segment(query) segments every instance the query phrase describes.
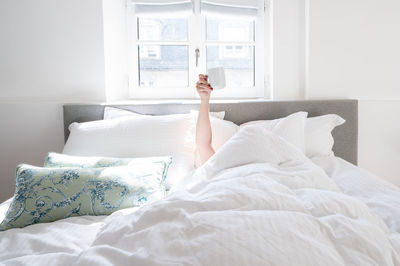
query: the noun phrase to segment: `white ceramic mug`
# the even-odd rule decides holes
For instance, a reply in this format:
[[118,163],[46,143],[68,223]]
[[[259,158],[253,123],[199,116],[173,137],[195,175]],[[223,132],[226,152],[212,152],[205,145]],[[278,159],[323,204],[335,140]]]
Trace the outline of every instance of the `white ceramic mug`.
[[217,90],[225,88],[226,84],[225,76],[225,72],[223,67],[215,67],[217,68],[212,68],[208,69],[207,73],[208,77],[208,81],[213,89]]

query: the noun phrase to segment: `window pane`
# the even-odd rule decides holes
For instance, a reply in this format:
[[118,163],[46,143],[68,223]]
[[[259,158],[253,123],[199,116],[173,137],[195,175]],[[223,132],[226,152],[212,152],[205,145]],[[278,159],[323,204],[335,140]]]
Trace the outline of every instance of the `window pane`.
[[138,18],[138,24],[139,40],[150,41],[160,41],[164,40],[175,41],[188,41],[188,22],[187,18],[162,18],[156,19],[150,18],[144,17],[146,18]]
[[207,17],[207,23],[206,21],[207,29],[207,40],[212,41],[235,41],[239,42],[254,41],[254,20],[248,19],[242,19],[226,17],[219,18],[215,17]]
[[187,87],[189,82],[188,81],[188,46],[184,45],[139,45],[139,86],[148,87]]
[[207,47],[207,68],[220,67],[225,67],[226,81],[227,86],[236,87],[250,87],[254,86],[254,46],[232,45],[211,45]]

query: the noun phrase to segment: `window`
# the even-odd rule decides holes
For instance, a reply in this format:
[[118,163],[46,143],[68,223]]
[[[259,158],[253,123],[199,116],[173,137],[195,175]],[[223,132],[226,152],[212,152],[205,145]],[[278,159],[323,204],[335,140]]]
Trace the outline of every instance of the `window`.
[[196,98],[197,94],[194,88],[199,73],[206,73],[208,68],[221,66],[225,68],[227,85],[226,89],[213,92],[213,98],[232,98],[236,97],[251,98],[264,96],[264,1],[256,0],[247,1],[231,0],[210,0],[206,1],[198,0],[132,0],[129,24],[130,41],[129,46],[130,55],[129,59],[130,69],[130,93],[132,98]]

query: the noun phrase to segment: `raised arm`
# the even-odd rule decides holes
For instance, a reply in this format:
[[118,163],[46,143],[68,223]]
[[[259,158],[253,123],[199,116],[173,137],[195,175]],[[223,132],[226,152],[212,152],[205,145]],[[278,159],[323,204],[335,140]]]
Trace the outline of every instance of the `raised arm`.
[[210,95],[213,89],[210,85],[207,80],[208,76],[200,74],[199,79],[196,85],[196,88],[201,100],[198,116],[196,127],[196,150],[200,160],[201,164],[204,164],[215,152],[212,146],[212,132],[209,114],[209,110],[210,106],[209,103]]

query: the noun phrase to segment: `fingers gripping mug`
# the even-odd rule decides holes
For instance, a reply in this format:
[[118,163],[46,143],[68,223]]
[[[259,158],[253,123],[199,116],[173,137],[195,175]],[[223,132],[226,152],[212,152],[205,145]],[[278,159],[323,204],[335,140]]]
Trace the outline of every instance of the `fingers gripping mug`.
[[213,89],[217,90],[225,88],[226,84],[225,76],[225,72],[223,67],[215,67],[217,68],[212,68],[208,69],[207,73],[208,77],[208,81]]

